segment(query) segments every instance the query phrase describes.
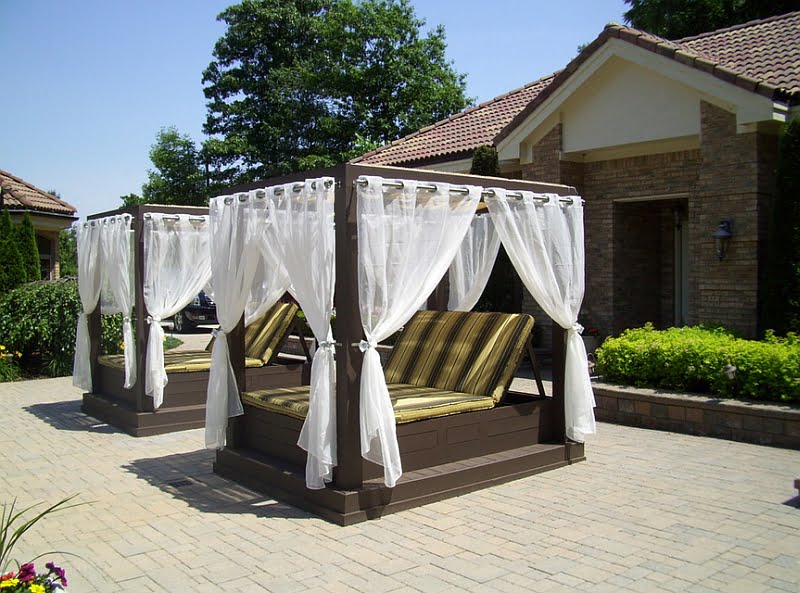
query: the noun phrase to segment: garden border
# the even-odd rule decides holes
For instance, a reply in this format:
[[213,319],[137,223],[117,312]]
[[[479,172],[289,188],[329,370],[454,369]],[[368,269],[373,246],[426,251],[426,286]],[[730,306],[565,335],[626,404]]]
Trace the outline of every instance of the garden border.
[[611,423],[690,434],[715,437],[731,440],[800,450],[800,407],[784,404],[745,400],[723,399],[700,394],[688,394],[662,390],[609,384],[592,380],[596,402],[595,415],[597,420]]

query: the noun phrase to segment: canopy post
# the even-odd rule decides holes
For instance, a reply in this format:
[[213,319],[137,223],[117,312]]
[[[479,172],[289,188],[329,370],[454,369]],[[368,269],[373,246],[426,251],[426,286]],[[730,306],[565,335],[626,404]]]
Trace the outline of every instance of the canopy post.
[[363,483],[363,465],[361,454],[359,425],[360,421],[360,371],[363,357],[356,344],[363,338],[359,304],[358,281],[358,262],[357,205],[351,165],[346,165],[334,176],[343,183],[337,184],[335,193],[336,247],[336,285],[335,302],[337,319],[335,334],[336,342],[337,384],[336,389],[337,451],[338,463],[334,473],[334,483],[337,488],[351,490],[360,488]]
[[552,395],[554,407],[554,416],[556,424],[553,432],[556,442],[562,442],[566,440],[565,400],[565,381],[566,355],[568,331],[553,321],[552,328]]
[[152,401],[146,408],[145,388],[146,378],[146,358],[148,334],[148,328],[146,321],[148,313],[144,300],[144,248],[143,225],[143,211],[142,207],[137,207],[133,213],[134,241],[133,245],[134,271],[134,301],[135,331],[134,346],[137,359],[136,374],[136,381],[133,387],[135,391],[136,409],[140,411],[153,411]]

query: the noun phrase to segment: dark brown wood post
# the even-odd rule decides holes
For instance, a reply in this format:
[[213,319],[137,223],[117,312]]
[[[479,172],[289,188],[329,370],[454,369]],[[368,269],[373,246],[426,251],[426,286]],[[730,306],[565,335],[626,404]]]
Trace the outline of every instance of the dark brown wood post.
[[359,307],[357,255],[358,244],[357,235],[357,201],[353,183],[355,176],[350,165],[344,165],[335,177],[337,181],[335,203],[336,239],[336,286],[335,303],[337,315],[336,324],[337,403],[336,407],[337,425],[337,451],[338,463],[334,476],[334,483],[337,488],[349,490],[360,488],[363,483],[363,465],[360,452],[359,409],[360,373],[363,355],[356,344],[363,338]]
[[98,357],[101,353],[102,339],[101,312],[99,301],[94,311],[87,316],[88,328],[90,344],[89,360],[92,384],[92,393],[102,393],[102,388],[99,363],[98,362]]
[[137,360],[137,371],[136,384],[131,388],[135,390],[136,408],[138,412],[153,411],[152,398],[146,398],[145,393],[146,355],[149,332],[149,325],[146,320],[149,314],[145,304],[143,291],[144,275],[144,239],[143,235],[144,223],[144,213],[142,208],[138,207],[132,212],[134,233],[134,284],[135,288],[134,301],[135,331],[135,349]]
[[565,377],[566,347],[568,331],[553,321],[552,328],[552,393],[556,423],[556,430],[553,432],[556,442],[562,442],[566,440],[565,419]]
[[[240,393],[246,389],[245,364],[245,333],[244,316],[243,314],[233,331],[226,335],[227,338],[231,363],[238,387]],[[233,448],[239,448],[245,446],[244,439],[244,432],[242,428],[242,423],[243,417],[237,417],[229,418],[227,427],[226,438],[226,446]]]

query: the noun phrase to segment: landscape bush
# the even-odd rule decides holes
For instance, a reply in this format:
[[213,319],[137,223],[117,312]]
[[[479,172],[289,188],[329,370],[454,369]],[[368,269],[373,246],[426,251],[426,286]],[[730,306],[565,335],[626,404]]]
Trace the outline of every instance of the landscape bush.
[[[0,343],[12,352],[19,352],[18,364],[26,375],[64,376],[72,373],[77,319],[81,308],[76,278],[67,278],[55,281],[41,281],[24,284],[0,297]],[[120,315],[102,316],[102,352],[112,354],[121,352],[122,332]]]
[[625,331],[619,337],[607,339],[596,352],[598,372],[606,382],[709,394],[729,398],[800,402],[800,337],[792,333],[781,339],[769,331],[763,341],[745,340],[722,328],[696,326],[656,331],[650,323],[643,327]]

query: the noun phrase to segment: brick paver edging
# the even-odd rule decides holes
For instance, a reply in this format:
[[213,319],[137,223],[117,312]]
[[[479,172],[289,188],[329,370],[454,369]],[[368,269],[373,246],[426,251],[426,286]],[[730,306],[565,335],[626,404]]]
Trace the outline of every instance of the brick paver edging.
[[681,433],[718,437],[730,440],[782,447],[800,449],[800,408],[787,405],[750,401],[728,400],[693,394],[687,394],[599,383],[593,383],[596,404],[595,415],[597,420],[619,424],[664,430]]

